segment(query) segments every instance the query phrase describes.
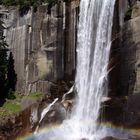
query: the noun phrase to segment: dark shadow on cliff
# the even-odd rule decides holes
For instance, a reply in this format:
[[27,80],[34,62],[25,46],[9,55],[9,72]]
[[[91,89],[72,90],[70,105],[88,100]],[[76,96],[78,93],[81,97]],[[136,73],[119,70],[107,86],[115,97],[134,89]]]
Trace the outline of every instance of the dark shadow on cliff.
[[20,16],[22,17],[27,14],[30,9],[30,6],[22,6],[24,7],[20,7],[19,12]]
[[108,69],[110,70],[109,75],[109,97],[111,97],[112,98],[104,103],[103,102],[103,107],[101,110],[101,116],[103,117],[103,121],[107,121],[112,123],[116,125],[126,125],[128,122],[127,118],[128,118],[126,111],[126,110],[128,102],[127,96],[128,97],[134,93],[134,89],[136,78],[135,66],[136,60],[136,51],[137,45],[135,41],[134,43],[134,38],[136,34],[135,35],[134,30],[131,24],[131,20],[128,21],[124,23],[123,27],[120,27],[119,18],[119,1],[116,1],[116,9],[114,13],[113,29],[112,36],[112,43],[110,56],[110,60]]
[[112,43],[110,59],[110,64],[109,68],[114,68],[110,71],[109,76],[109,95],[112,99],[109,101],[105,103],[105,116],[106,120],[113,123],[117,125],[128,125],[126,124],[130,121],[127,121],[128,116],[126,114],[126,107],[128,103],[127,98],[129,96],[133,94],[134,93],[134,89],[136,78],[135,66],[136,60],[136,49],[137,45],[133,40],[134,36],[136,35],[133,30],[130,23],[132,21],[128,21],[120,31],[120,32],[115,35]]
[[134,34],[128,22],[124,27],[120,33],[119,33],[117,38],[113,41],[112,45],[111,54],[111,63],[110,67],[114,67],[110,73],[109,76],[110,88],[110,95],[113,96],[127,96],[131,94],[133,94],[136,77],[135,69],[136,57],[136,49],[137,45],[133,40]]
[[[120,26],[120,16],[119,5],[119,1],[116,1],[115,9],[114,14],[113,24],[112,41],[111,51],[110,58],[109,69],[111,69],[110,73],[109,74],[109,95],[112,96],[126,96],[130,94],[132,94],[134,87],[136,75],[135,76],[135,71],[136,53],[136,48],[137,44],[133,41],[133,37],[134,35],[133,30],[130,24],[131,20],[128,20],[128,21],[124,23],[123,27]],[[124,21],[127,14],[127,10],[125,14]]]

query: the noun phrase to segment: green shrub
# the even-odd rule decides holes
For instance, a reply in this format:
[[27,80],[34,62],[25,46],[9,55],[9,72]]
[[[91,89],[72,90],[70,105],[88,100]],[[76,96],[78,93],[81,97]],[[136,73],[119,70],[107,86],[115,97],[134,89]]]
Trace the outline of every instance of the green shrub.
[[10,89],[7,96],[7,99],[13,100],[16,99],[15,92]]
[[18,103],[14,100],[8,100],[2,105],[4,106],[0,107],[0,119],[1,117],[0,121],[1,123],[2,119],[6,119],[8,116],[8,118],[13,116],[21,111],[21,107],[20,103]]
[[15,0],[2,0],[1,4],[5,5],[6,6],[10,6],[17,5],[17,1]]
[[15,102],[8,101],[4,103],[3,108],[8,111],[10,111],[12,113],[17,113],[21,111],[21,108],[20,104],[19,104]]

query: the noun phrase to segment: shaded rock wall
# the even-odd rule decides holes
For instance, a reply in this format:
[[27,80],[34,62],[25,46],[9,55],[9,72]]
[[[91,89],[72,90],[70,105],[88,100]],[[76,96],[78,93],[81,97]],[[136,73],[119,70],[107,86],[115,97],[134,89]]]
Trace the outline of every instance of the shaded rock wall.
[[115,96],[120,94],[120,89],[121,83],[120,85],[121,75],[120,69],[121,65],[121,49],[122,33],[122,29],[125,23],[124,22],[125,15],[127,11],[128,7],[128,1],[126,0],[117,0],[115,4],[114,16],[113,23],[112,41],[112,42],[110,58],[109,69],[111,69],[110,73],[109,74],[109,92],[110,96]]
[[38,6],[37,12],[33,12],[32,8],[28,11],[26,11],[24,15],[20,16],[18,8],[13,7],[5,8],[0,6],[0,14],[4,21],[5,25],[8,28],[5,32],[6,38],[10,48],[14,55],[15,63],[15,67],[17,74],[18,81],[17,82],[17,90],[22,93],[35,92],[35,91],[48,92],[52,83],[56,81],[61,79],[65,79],[65,75],[72,77],[73,73],[75,70],[75,65],[76,31],[78,16],[78,12],[79,0],[66,3],[61,1],[59,1],[54,7],[50,8],[46,5]]
[[[131,4],[133,5],[130,5],[130,1],[125,1],[121,2],[121,0],[117,5],[119,6],[118,11],[116,10],[114,18],[115,18],[113,28],[113,38],[110,61],[110,67],[114,68],[111,70],[110,75],[110,95],[113,96],[126,96],[135,93],[140,92],[140,88],[139,69],[138,65],[139,63],[139,55],[140,57],[139,48],[139,42],[140,38],[139,33],[140,35],[139,26],[139,15],[140,17],[139,10],[139,1],[138,1],[134,3],[134,0]],[[130,20],[125,21],[124,22],[125,16],[130,8],[132,8],[132,15]]]
[[129,95],[135,93],[139,93],[140,91],[140,76],[139,78],[140,71],[139,67],[140,59],[140,26],[139,28],[140,22],[140,2],[138,1],[136,1],[132,7],[132,12],[131,19],[125,22],[125,23],[122,28],[121,42],[120,49],[121,60],[120,75],[120,94],[123,95]]
[[[122,15],[124,15],[122,24],[118,24],[121,26],[114,25],[114,27],[118,27],[119,28],[113,28],[113,41],[110,60],[110,67],[113,67],[112,71],[111,71],[109,76],[110,80],[110,96],[114,96],[110,102],[111,103],[107,109],[106,112],[107,117],[110,114],[110,118],[107,119],[110,121],[124,126],[135,127],[140,128],[140,122],[139,124],[140,118],[140,106],[139,102],[140,96],[140,25],[140,3],[138,0],[136,1],[131,1],[132,3],[127,2],[127,8],[125,13],[127,13],[130,8],[132,8],[132,13],[130,19],[126,21],[124,21],[125,14]],[[111,110],[109,114],[108,110]],[[112,114],[114,114],[113,118]]]

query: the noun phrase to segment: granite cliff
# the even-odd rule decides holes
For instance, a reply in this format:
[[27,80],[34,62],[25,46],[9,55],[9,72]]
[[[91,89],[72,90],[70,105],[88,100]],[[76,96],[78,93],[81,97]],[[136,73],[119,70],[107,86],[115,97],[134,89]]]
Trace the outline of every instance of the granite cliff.
[[17,74],[18,79],[17,84],[17,89],[20,93],[27,94],[30,92],[40,91],[45,93],[49,92],[50,86],[54,83],[59,80],[71,78],[72,80],[74,75],[76,62],[75,63],[76,51],[75,52],[76,44],[76,35],[78,18],[79,2],[78,0],[76,1],[66,2],[60,1],[54,6],[50,8],[46,5],[39,6],[36,12],[33,11],[33,7],[28,10],[21,16],[19,12],[18,8],[14,7],[4,8],[2,5],[0,9],[0,14],[4,21],[6,28],[5,35],[11,51],[13,52],[15,60],[15,67]]
[[[28,10],[21,16],[19,12],[18,8],[14,7],[5,8],[1,6],[0,14],[5,23],[6,28],[5,34],[11,51],[13,52],[15,60],[15,68],[18,76],[17,89],[20,93],[27,94],[30,92],[40,91],[45,93],[49,92],[51,85],[57,81],[66,79],[69,80],[74,80],[76,61],[76,36],[78,19],[79,7],[79,0],[75,0],[66,2],[60,1],[54,6],[50,8],[48,5],[40,5],[35,13],[32,7]],[[114,67],[110,75],[110,95],[126,95],[140,92],[139,77],[139,32],[138,28],[139,20],[139,1],[126,1],[116,0],[116,7],[114,17],[114,22],[112,40],[113,40],[112,51],[110,58],[111,63],[110,65]],[[125,20],[127,13],[131,14],[130,15],[130,19]],[[133,10],[129,13],[129,9]]]

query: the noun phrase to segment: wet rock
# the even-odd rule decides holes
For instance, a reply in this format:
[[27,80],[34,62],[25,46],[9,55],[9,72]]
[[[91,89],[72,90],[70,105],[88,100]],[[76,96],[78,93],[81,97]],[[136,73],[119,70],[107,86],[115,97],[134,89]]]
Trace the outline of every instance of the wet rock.
[[42,121],[39,125],[40,128],[47,127],[48,126],[61,124],[62,122],[66,117],[66,111],[63,105],[59,102],[57,102],[57,103],[53,105],[49,111],[45,116]]
[[104,138],[101,140],[120,140],[115,138],[114,138],[110,136]]

